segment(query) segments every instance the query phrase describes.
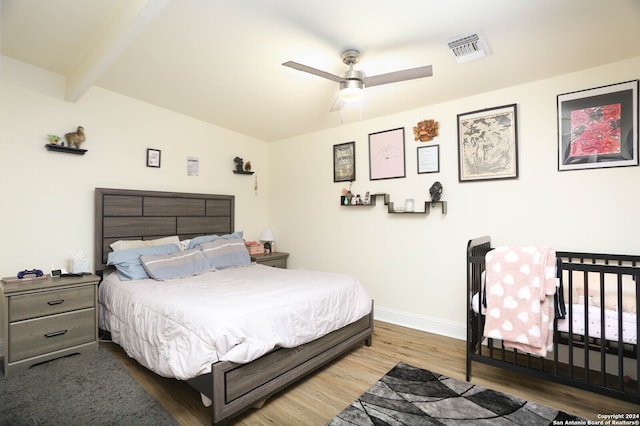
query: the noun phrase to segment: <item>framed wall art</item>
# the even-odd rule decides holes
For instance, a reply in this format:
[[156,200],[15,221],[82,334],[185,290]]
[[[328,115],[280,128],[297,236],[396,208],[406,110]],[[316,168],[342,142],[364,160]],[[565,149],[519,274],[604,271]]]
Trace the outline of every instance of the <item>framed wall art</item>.
[[417,148],[417,172],[418,174],[439,172],[439,145],[430,145],[428,146],[422,146]]
[[558,124],[558,171],[626,166],[638,166],[638,80],[563,94],[557,96]]
[[356,177],[355,152],[355,142],[346,142],[348,143],[337,144],[333,146],[333,156],[334,178],[334,182],[351,181],[355,181]]
[[405,177],[405,149],[404,151],[405,140],[404,127],[395,129],[369,134],[369,154],[370,180],[384,179]]
[[147,159],[146,163],[147,167],[151,167],[160,168],[161,166],[161,151],[157,149],[149,149],[151,148],[147,149]]
[[518,177],[517,108],[517,104],[510,104],[466,113],[458,114],[458,158],[459,182],[498,179],[514,179]]

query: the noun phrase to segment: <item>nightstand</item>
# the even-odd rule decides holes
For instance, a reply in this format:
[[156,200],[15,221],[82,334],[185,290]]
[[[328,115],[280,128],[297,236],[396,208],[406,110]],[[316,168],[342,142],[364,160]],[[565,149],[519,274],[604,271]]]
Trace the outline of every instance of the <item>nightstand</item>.
[[252,255],[251,260],[259,264],[286,269],[287,267],[287,258],[289,257],[289,253],[279,252],[272,252],[274,253],[266,254]]
[[81,277],[59,277],[15,282],[8,278],[0,281],[0,294],[2,306],[0,321],[0,335],[5,346],[3,363],[5,376],[27,369],[35,364],[73,354],[98,350],[97,303],[97,285],[100,277],[93,275],[86,275]]

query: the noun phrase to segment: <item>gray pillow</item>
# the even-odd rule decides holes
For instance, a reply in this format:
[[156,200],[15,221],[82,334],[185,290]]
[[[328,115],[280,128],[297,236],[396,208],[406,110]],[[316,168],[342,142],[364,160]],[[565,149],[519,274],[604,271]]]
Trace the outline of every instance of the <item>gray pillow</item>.
[[167,280],[177,278],[187,277],[200,274],[208,271],[215,270],[211,265],[209,261],[199,249],[193,249],[165,255],[149,255],[139,257],[142,265],[150,277],[157,280]]
[[199,248],[209,261],[211,265],[217,269],[221,269],[233,266],[249,265],[251,261],[249,253],[242,238],[236,238],[234,239],[219,239],[199,245]]

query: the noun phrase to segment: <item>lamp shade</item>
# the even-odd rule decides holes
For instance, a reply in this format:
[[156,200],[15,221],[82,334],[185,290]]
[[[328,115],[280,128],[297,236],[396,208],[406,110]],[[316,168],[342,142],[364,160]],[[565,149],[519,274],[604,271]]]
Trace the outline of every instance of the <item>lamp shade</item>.
[[260,239],[262,241],[267,241],[271,242],[274,241],[274,237],[273,233],[271,229],[264,229],[262,233]]
[[343,102],[356,102],[362,99],[364,86],[361,80],[353,79],[348,79],[341,82],[340,85],[340,97]]

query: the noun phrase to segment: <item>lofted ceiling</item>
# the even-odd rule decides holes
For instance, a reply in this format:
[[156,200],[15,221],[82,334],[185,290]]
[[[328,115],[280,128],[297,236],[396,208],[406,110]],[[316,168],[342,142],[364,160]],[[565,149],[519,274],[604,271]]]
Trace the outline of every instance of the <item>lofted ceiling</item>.
[[[365,119],[388,115],[436,103],[640,56],[640,0],[365,0],[226,0],[1,0],[1,55],[66,76],[66,101],[78,102],[90,87],[96,86],[266,141],[278,140]],[[433,77],[365,88],[365,98],[359,106],[348,105],[338,112],[329,112],[338,92],[338,83],[282,66],[289,59],[340,76],[348,69],[341,61],[341,52],[352,47],[363,52],[356,68],[373,75],[433,64]],[[446,45],[451,37],[479,31],[486,39],[491,54],[481,59],[458,64]]]

